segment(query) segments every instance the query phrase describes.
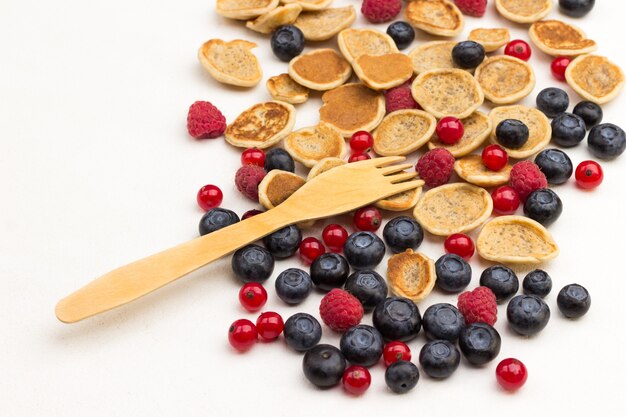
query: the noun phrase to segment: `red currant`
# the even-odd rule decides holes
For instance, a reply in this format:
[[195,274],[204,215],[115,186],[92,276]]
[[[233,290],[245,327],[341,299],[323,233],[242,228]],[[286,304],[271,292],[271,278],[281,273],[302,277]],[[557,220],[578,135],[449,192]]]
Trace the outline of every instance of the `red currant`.
[[348,233],[345,228],[340,225],[336,224],[330,224],[325,227],[322,233],[322,237],[324,242],[328,248],[332,251],[337,253],[341,252],[346,241],[348,237]]
[[551,70],[552,74],[557,80],[561,81],[565,81],[565,73],[568,66],[571,63],[572,59],[568,57],[556,57],[551,64]]
[[391,364],[401,360],[406,361],[411,361],[411,352],[409,347],[404,342],[398,341],[391,341],[384,346],[383,359],[385,366],[390,366]]
[[325,253],[325,248],[321,241],[313,237],[310,237],[303,239],[299,247],[299,254],[301,258],[305,264],[310,265],[316,258]]
[[577,167],[575,173],[576,182],[579,187],[585,189],[593,189],[599,186],[602,182],[604,177],[602,167],[596,162],[591,160],[587,160],[580,163]]
[[361,366],[353,365],[344,370],[342,381],[342,385],[347,392],[354,395],[361,395],[368,389],[371,383],[371,375],[367,368]]
[[526,381],[528,376],[527,370],[524,364],[516,358],[508,358],[501,361],[496,368],[496,377],[498,382],[505,390],[512,391],[516,390],[522,387]]
[[471,238],[465,234],[457,233],[449,236],[444,242],[444,246],[446,253],[452,253],[457,255],[461,257],[467,261],[473,256],[475,248],[474,244]]
[[263,150],[256,148],[249,148],[244,151],[241,156],[241,161],[242,165],[256,165],[264,168],[265,157],[265,153]]
[[436,127],[436,131],[437,135],[441,141],[446,144],[452,145],[458,143],[463,136],[464,132],[464,126],[462,122],[458,118],[452,117],[443,117],[438,123]]
[[363,231],[370,231],[374,232],[379,228],[382,222],[382,216],[380,212],[376,207],[372,206],[367,206],[357,210],[354,215],[354,224],[357,229]]
[[284,327],[284,323],[282,317],[278,313],[274,312],[264,312],[257,318],[256,325],[259,336],[264,340],[267,341],[275,340],[282,332]]
[[515,57],[524,61],[528,61],[532,55],[532,51],[530,45],[526,42],[522,40],[518,39],[510,42],[506,45],[504,52],[507,55]]
[[349,143],[350,147],[354,153],[365,153],[369,151],[373,145],[373,137],[369,132],[365,131],[356,131],[351,137]]
[[203,210],[208,211],[214,208],[219,206],[222,202],[223,198],[223,194],[219,187],[211,184],[203,186],[198,192],[197,195],[197,202]]
[[265,211],[254,209],[253,209],[245,212],[242,216],[241,220],[245,220],[248,218],[255,216],[264,212]]
[[521,203],[520,197],[516,191],[512,187],[508,186],[500,186],[493,191],[491,196],[493,201],[493,209],[497,214],[508,215],[515,213]]
[[506,151],[500,146],[495,144],[485,147],[481,155],[482,157],[483,163],[489,170],[496,171],[500,171],[507,165],[508,161],[508,155]]
[[369,154],[360,152],[355,152],[349,157],[348,161],[349,163],[362,161],[371,159],[371,156]]
[[267,293],[264,287],[259,283],[254,282],[250,282],[243,285],[239,292],[239,300],[241,304],[247,311],[254,312],[260,310],[265,304],[267,300]]
[[250,320],[244,319],[239,319],[232,323],[229,329],[228,335],[229,343],[237,350],[242,352],[251,348],[256,342],[258,335],[256,327]]

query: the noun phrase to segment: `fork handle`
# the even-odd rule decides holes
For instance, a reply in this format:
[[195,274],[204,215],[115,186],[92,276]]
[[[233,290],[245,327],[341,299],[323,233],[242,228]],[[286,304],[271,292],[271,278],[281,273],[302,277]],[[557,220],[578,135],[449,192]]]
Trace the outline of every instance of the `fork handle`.
[[300,219],[292,219],[288,212],[277,207],[224,228],[123,266],[101,276],[58,302],[55,311],[58,320],[67,323],[72,323],[125,304],[180,278],[205,265]]

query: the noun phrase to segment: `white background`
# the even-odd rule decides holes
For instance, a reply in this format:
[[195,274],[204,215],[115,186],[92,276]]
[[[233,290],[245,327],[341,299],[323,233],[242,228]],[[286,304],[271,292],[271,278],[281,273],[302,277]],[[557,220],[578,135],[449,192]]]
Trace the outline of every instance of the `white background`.
[[[372,368],[373,384],[364,397],[352,398],[337,388],[321,392],[306,382],[301,371],[301,355],[289,351],[282,342],[256,345],[248,354],[237,354],[227,345],[227,326],[238,317],[256,318],[244,312],[237,302],[238,285],[226,258],[130,305],[73,325],[60,324],[52,314],[57,300],[92,279],[120,265],[195,237],[202,212],[194,202],[197,189],[208,182],[219,185],[225,193],[223,206],[241,213],[256,206],[239,195],[232,182],[241,152],[218,140],[195,141],[186,134],[187,107],[196,100],[210,100],[231,120],[246,107],[269,97],[264,84],[268,77],[286,71],[287,65],[273,58],[268,38],[215,15],[213,1],[118,0],[45,2],[1,0],[0,15],[0,416],[239,416],[399,415],[450,416],[473,415],[616,415],[623,410],[625,332],[623,302],[626,286],[623,271],[626,158],[603,164],[607,179],[595,192],[580,192],[571,181],[555,189],[565,205],[563,216],[550,228],[561,247],[561,256],[547,267],[556,287],[547,299],[553,315],[548,327],[534,338],[518,337],[507,328],[503,304],[496,327],[504,338],[499,360],[513,355],[526,363],[530,375],[526,386],[516,394],[506,394],[496,385],[494,371],[497,361],[477,370],[464,363],[450,379],[436,382],[423,374],[416,389],[404,396],[393,395],[385,388],[382,365]],[[264,72],[263,82],[253,89],[236,89],[217,84],[199,65],[195,51],[206,39],[254,39]],[[600,52],[624,66],[624,2],[599,0],[593,13],[576,22],[598,43]],[[556,309],[556,294],[563,285],[576,281],[588,287],[594,302],[588,315],[579,321],[566,321]],[[316,314],[321,294],[314,293],[301,307],[287,307],[274,295],[273,279],[283,268],[299,265],[299,260],[279,261],[268,286],[270,297],[267,308],[288,316],[301,310]],[[499,18],[491,5],[484,19],[467,18],[463,37],[476,27],[508,26],[516,38],[528,39],[525,28]],[[539,89],[558,83],[549,76],[549,59],[537,50],[531,60],[538,78],[537,89],[525,102],[531,106]],[[315,94],[307,104],[298,107],[296,128],[316,123],[320,99]],[[624,96],[604,108],[606,121],[624,124]],[[443,253],[442,241],[428,236],[421,249],[435,260]],[[575,164],[591,156],[584,144],[568,152]],[[422,312],[431,303],[456,300],[436,291],[419,306]],[[473,288],[486,265],[474,259]],[[323,342],[338,343],[338,337],[324,327]],[[409,344],[417,357],[424,335]],[[420,33],[411,48],[431,38]],[[355,0],[336,0],[334,5],[361,4]],[[355,27],[368,25],[359,13]],[[554,10],[550,16],[571,21]],[[317,227],[305,235],[320,235]],[[569,90],[573,104],[580,99]]]

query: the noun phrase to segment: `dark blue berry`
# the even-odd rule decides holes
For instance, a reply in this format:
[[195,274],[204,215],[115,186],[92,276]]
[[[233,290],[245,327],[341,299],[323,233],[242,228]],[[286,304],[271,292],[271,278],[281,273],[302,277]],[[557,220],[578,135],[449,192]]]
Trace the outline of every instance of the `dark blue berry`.
[[536,156],[534,161],[546,177],[548,182],[552,184],[563,184],[570,178],[573,172],[573,165],[571,160],[566,153],[558,149],[547,149],[542,151]]
[[239,222],[240,220],[237,214],[230,210],[222,208],[214,208],[205,213],[202,217],[199,224],[199,234],[202,236],[233,224]]
[[306,299],[312,290],[313,284],[310,276],[306,271],[296,268],[289,268],[278,275],[275,282],[275,287],[278,297],[284,302],[288,304],[296,304],[300,303]]
[[593,8],[595,4],[595,0],[559,0],[560,11],[569,16],[574,17],[582,17],[589,13]]
[[605,123],[593,127],[589,133],[588,140],[588,145],[592,154],[598,158],[605,159],[612,159],[621,155],[626,149],[626,135],[623,129],[613,124]]
[[528,336],[536,334],[545,328],[548,323],[550,316],[550,310],[547,304],[539,297],[532,295],[519,295],[511,299],[507,307],[507,318],[510,325],[513,330],[520,334]]
[[263,242],[265,246],[272,254],[276,258],[281,259],[290,257],[297,251],[302,240],[302,235],[300,229],[295,225],[290,225],[264,237]]
[[439,303],[430,306],[425,312],[422,318],[422,323],[425,334],[427,338],[433,340],[442,339],[454,342],[458,339],[461,331],[465,324],[463,316],[455,306],[447,303]]
[[560,113],[566,112],[569,105],[569,97],[565,91],[559,88],[551,87],[543,90],[537,95],[536,102],[537,108],[544,113],[547,117],[552,118],[556,117]]
[[386,340],[399,340],[405,342],[415,338],[418,334],[421,328],[421,315],[416,305],[409,299],[402,297],[389,297],[374,308],[373,317],[373,324],[381,333]]
[[465,327],[462,331],[459,338],[459,346],[462,353],[469,362],[474,365],[483,365],[491,361],[497,357],[500,351],[501,345],[501,338],[498,332],[493,327],[486,323],[478,322],[480,323],[473,323]]
[[586,134],[586,126],[584,120],[580,117],[571,113],[561,113],[554,118],[551,123],[552,129],[552,140],[557,144],[563,147],[573,147],[579,144],[584,138]]
[[316,318],[306,313],[296,313],[287,319],[284,325],[283,333],[286,344],[291,348],[299,352],[306,351],[317,345],[321,338],[322,334],[322,329],[320,324]]
[[543,298],[549,294],[552,288],[552,280],[550,276],[543,270],[538,269],[530,272],[526,275],[522,283],[523,290],[524,294],[537,296]]
[[524,204],[524,214],[528,217],[536,221],[545,226],[549,226],[557,220],[562,213],[563,207],[561,200],[555,192],[547,188],[537,190],[531,193]]
[[267,173],[274,169],[291,172],[295,172],[295,163],[293,159],[289,153],[283,149],[279,148],[275,148],[268,151],[267,152],[265,157],[264,168]]
[[519,148],[525,145],[529,138],[529,129],[522,121],[514,119],[505,119],[498,124],[496,128],[496,137],[498,142],[505,147],[513,149]]
[[460,363],[460,353],[454,344],[447,340],[434,340],[425,344],[420,351],[419,362],[424,372],[431,377],[436,378],[447,378],[455,372]]
[[591,298],[589,293],[586,288],[578,284],[569,284],[562,288],[557,297],[557,304],[560,311],[568,318],[577,318],[581,317],[587,313],[591,304]]
[[231,263],[232,268],[237,277],[244,282],[262,282],[268,279],[271,275],[274,268],[274,258],[268,250],[258,245],[248,245],[234,252]]
[[445,254],[438,259],[435,264],[436,276],[437,276],[436,285],[442,290],[453,293],[459,293],[468,286],[471,280],[472,274],[471,266],[462,258],[455,254]]
[[386,32],[394,41],[398,49],[402,50],[408,47],[413,41],[415,37],[415,32],[412,26],[406,22],[402,21],[398,21],[393,23],[389,25]]
[[417,384],[419,380],[419,370],[416,365],[411,362],[405,361],[397,361],[390,365],[385,372],[385,381],[389,389],[395,393],[399,394],[403,394],[413,389]]
[[301,30],[295,26],[291,25],[284,25],[273,32],[271,39],[271,47],[274,55],[282,61],[287,62],[299,55],[303,51],[305,43],[305,39]]
[[316,258],[311,265],[310,269],[310,273],[312,280],[316,287],[324,291],[329,291],[335,288],[341,288],[346,281],[349,274],[349,266],[347,260],[341,255],[334,253],[325,253]]
[[371,232],[367,231],[360,231],[349,236],[344,246],[343,252],[349,263],[353,268],[359,270],[375,268],[382,260],[385,253],[385,247],[384,243],[378,236]]
[[603,111],[601,107],[597,104],[590,101],[583,101],[574,106],[573,113],[581,117],[585,122],[587,129],[590,129],[598,124],[602,121],[603,117]]
[[513,296],[519,290],[519,280],[515,273],[509,268],[503,265],[495,265],[484,270],[482,273],[479,281],[481,286],[485,286],[492,290],[492,291],[496,297],[497,302],[501,302]]
[[332,345],[324,344],[320,344],[306,351],[303,360],[303,370],[306,377],[311,383],[318,387],[323,388],[331,387],[336,385],[340,382],[346,367],[346,360],[340,350]]
[[417,249],[423,241],[424,236],[422,228],[412,217],[406,216],[400,216],[389,221],[385,226],[383,232],[383,237],[385,242],[392,252],[396,253],[403,252],[407,249]]
[[365,312],[371,312],[380,302],[384,301],[388,293],[388,288],[385,279],[376,272],[369,270],[363,271],[356,271],[349,276],[345,284],[345,290],[355,296],[361,303]]
[[476,67],[482,63],[485,58],[485,49],[481,44],[473,41],[462,41],[455,45],[452,51],[452,57],[455,64],[460,67],[468,69]]
[[367,367],[375,365],[380,359],[383,353],[384,345],[383,337],[378,330],[371,326],[365,325],[357,325],[347,330],[342,336],[340,342],[340,349],[344,356],[351,364],[363,366]]

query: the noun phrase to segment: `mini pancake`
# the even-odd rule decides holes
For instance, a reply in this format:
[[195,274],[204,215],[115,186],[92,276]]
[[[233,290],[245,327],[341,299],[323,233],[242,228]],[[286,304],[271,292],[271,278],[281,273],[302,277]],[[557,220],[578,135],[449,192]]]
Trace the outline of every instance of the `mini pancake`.
[[267,173],[258,186],[259,197],[259,201],[264,208],[271,209],[282,203],[296,191],[305,184],[305,180],[301,177],[291,172],[274,169]]
[[529,36],[538,49],[551,56],[576,56],[592,52],[597,49],[597,45],[595,41],[588,39],[583,31],[578,27],[556,20],[545,20],[536,22],[532,24],[529,30]]
[[467,155],[482,145],[492,132],[492,128],[491,119],[481,111],[477,111],[468,117],[462,120],[464,127],[464,133],[460,141],[455,144],[451,145],[441,142],[435,131],[428,144],[429,149],[444,148],[448,150],[456,158]]
[[283,138],[287,136],[291,131],[295,122],[295,108],[290,104],[278,101],[270,101],[262,103],[256,104],[243,112],[228,126],[225,132],[225,137],[226,141],[234,146],[246,148],[256,147],[262,149],[267,148],[277,143]]
[[383,209],[389,211],[403,211],[411,209],[417,204],[421,195],[422,191],[422,186],[414,189],[400,193],[382,200],[377,201],[374,205],[378,208]]
[[331,4],[333,0],[279,0],[284,4],[291,4],[296,3],[300,5],[304,11],[315,11],[325,9]]
[[452,55],[452,50],[457,43],[454,41],[436,41],[425,43],[417,47],[408,54],[412,61],[414,73],[417,74],[435,69],[458,68],[458,66],[453,62]]
[[274,100],[278,100],[293,104],[297,104],[307,102],[309,95],[309,90],[297,83],[287,74],[282,74],[269,78],[266,83],[266,86],[271,96]]
[[437,69],[424,72],[417,76],[412,85],[412,95],[422,108],[438,118],[442,118],[446,116],[453,116],[462,119],[471,115],[484,101],[483,91],[474,77],[466,71],[458,69]]
[[204,43],[199,49],[198,54],[198,58],[200,62],[205,69],[213,78],[222,83],[243,87],[250,87],[254,86],[260,82],[262,77],[262,69],[256,56],[249,51],[257,45],[254,43],[242,40],[234,40],[229,42],[225,42],[219,39],[213,39]]
[[351,63],[357,58],[362,55],[381,55],[399,52],[392,38],[385,33],[370,29],[351,29],[343,29],[338,35],[337,39],[339,48],[344,57]]
[[356,18],[356,12],[354,6],[350,6],[338,8],[332,8],[316,11],[304,12],[299,15],[294,24],[297,27],[302,31],[306,40],[311,41],[321,41],[329,39],[341,31],[351,26]]
[[485,167],[481,155],[468,155],[455,161],[454,165],[454,169],[458,176],[469,183],[472,184],[483,187],[490,187],[502,185],[508,183],[512,167],[509,163],[501,171],[492,171]]
[[272,10],[278,6],[279,0],[217,0],[216,5],[216,13],[222,16],[233,19],[246,20],[257,17]]
[[313,166],[309,172],[307,177],[307,181],[308,181],[315,177],[336,167],[347,164],[345,160],[339,158],[333,157],[328,157],[322,159]]
[[623,87],[625,79],[622,69],[605,57],[594,55],[583,55],[573,60],[567,68],[565,75],[568,85],[582,97],[597,104],[604,104],[614,99],[619,94]]
[[453,183],[434,188],[426,192],[418,202],[413,212],[414,216],[423,228],[434,235],[445,236],[455,233],[463,233],[477,228],[491,215],[493,207],[491,196],[485,189],[465,183]]
[[302,8],[298,3],[278,7],[264,14],[253,20],[246,22],[246,27],[257,32],[265,34],[269,34],[281,26],[294,23],[296,19],[302,10]]
[[413,68],[411,59],[407,56],[401,53],[392,53],[383,55],[362,55],[355,59],[352,64],[355,73],[361,81],[369,87],[375,90],[386,90],[400,85],[410,79],[413,74]]
[[482,44],[486,53],[494,52],[510,42],[510,31],[506,28],[493,28],[491,29],[479,28],[471,31],[469,35],[468,39]]
[[412,0],[406,6],[405,13],[407,20],[411,25],[428,33],[439,36],[452,37],[459,35],[463,29],[464,25],[464,19],[462,14],[458,8],[453,2],[446,0]]
[[500,144],[507,152],[509,157],[517,159],[527,158],[539,152],[549,144],[552,134],[551,123],[544,113],[534,108],[530,108],[521,105],[503,106],[492,109],[489,115],[492,125],[492,132],[490,136],[490,141],[498,144],[495,133],[497,127],[500,122],[506,119],[514,119],[522,121],[529,128],[529,139],[522,147],[515,149],[505,147]]
[[297,161],[308,167],[312,167],[321,160],[328,157],[335,157],[340,158],[344,157],[347,151],[345,141],[343,137],[336,129],[326,123],[321,123],[314,127],[309,127],[297,130],[288,135],[283,141],[283,145],[286,151]]
[[549,231],[536,221],[522,216],[502,216],[497,217],[486,223],[478,235],[476,248],[479,255],[484,259],[500,263],[513,264],[537,264],[555,258],[559,253],[559,249]]
[[434,287],[436,279],[435,266],[434,261],[425,255],[419,252],[413,252],[410,248],[405,251],[407,252],[395,254],[388,259],[387,278],[391,291],[394,295],[404,297],[409,299],[416,303],[426,298],[431,292]]
[[501,15],[509,20],[519,23],[531,23],[541,20],[549,14],[553,6],[553,0],[495,0],[495,4],[496,8]]
[[354,83],[349,83],[329,91],[325,92],[322,96],[323,105],[319,108],[320,116],[320,120],[330,124],[334,127],[345,137],[349,137],[355,132],[360,130],[371,131],[377,127],[385,115],[385,100],[383,95],[368,88],[362,84]]
[[343,57],[333,49],[326,48],[315,50],[306,54],[302,54],[292,59],[289,64],[289,74],[293,80],[302,85],[313,90],[321,91],[330,90],[343,84],[349,79],[352,72],[350,65]]
[[386,115],[373,134],[373,149],[378,155],[387,156],[406,155],[417,150],[427,142],[432,136],[435,131],[437,120],[430,114],[424,111],[412,109],[405,109],[392,112]]
[[500,55],[488,58],[477,67],[474,75],[481,87],[486,99],[496,104],[508,104],[516,102],[522,99],[530,94],[534,88],[536,81],[534,72],[531,66],[527,63],[517,58],[505,55]]

